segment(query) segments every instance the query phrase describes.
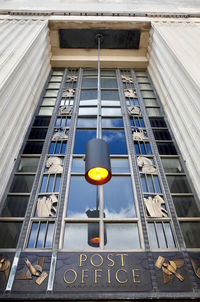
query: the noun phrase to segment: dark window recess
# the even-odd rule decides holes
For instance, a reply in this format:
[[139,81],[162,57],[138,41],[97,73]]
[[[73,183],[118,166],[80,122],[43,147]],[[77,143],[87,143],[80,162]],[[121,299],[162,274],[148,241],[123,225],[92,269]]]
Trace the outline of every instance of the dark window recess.
[[168,183],[171,193],[191,193],[191,189],[187,179],[186,176],[173,175],[171,176],[166,176],[167,178]]
[[26,210],[29,198],[29,196],[8,196],[6,199],[4,208],[2,212],[2,216],[5,217],[24,217]]
[[16,248],[19,236],[21,230],[22,222],[0,222],[1,235],[0,238],[0,248]]
[[50,122],[50,119],[52,118],[48,117],[41,117],[43,116],[39,117],[40,116],[36,117],[34,122],[33,126],[48,126]]
[[13,181],[11,185],[10,192],[15,193],[27,193],[31,192],[32,187],[34,179],[35,176],[31,175],[15,175]]
[[157,143],[158,150],[160,155],[177,155],[176,149],[173,143],[172,142],[168,143],[159,143],[161,142]]
[[195,201],[194,197],[190,196],[175,196],[174,195],[173,200],[175,206],[176,212],[178,217],[199,217],[200,215],[200,210],[199,210]]
[[168,126],[166,124],[164,118],[150,118],[149,117],[150,121],[152,127],[159,127],[164,128]]
[[104,100],[119,100],[119,94],[117,90],[102,90],[101,93],[101,99]]
[[30,133],[28,139],[45,139],[46,135],[48,129],[46,128],[42,128],[36,129],[38,128],[32,128]]
[[27,142],[24,149],[23,154],[41,154],[42,152],[42,150],[44,142]]
[[180,222],[180,224],[183,235],[185,242],[187,248],[200,248],[200,235],[199,237],[200,231],[200,222]]
[[136,29],[130,30],[105,30],[93,29],[95,30],[87,29],[59,29],[60,47],[63,48],[97,48],[97,44],[96,37],[97,34],[103,34],[103,40],[101,44],[101,49],[138,49],[140,40],[140,30]]
[[154,136],[156,140],[171,140],[171,138],[170,134],[168,130],[153,130]]

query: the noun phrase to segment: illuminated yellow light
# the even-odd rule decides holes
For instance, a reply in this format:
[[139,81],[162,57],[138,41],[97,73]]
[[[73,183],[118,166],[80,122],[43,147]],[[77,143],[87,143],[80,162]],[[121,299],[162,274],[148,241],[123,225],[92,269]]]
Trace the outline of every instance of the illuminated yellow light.
[[100,242],[100,238],[98,237],[93,237],[95,238],[91,238],[90,241],[92,244],[99,244]]
[[89,169],[88,176],[89,178],[96,181],[100,181],[98,182],[105,180],[108,176],[108,170],[104,169],[106,168],[97,167],[95,168],[94,168],[90,170]]

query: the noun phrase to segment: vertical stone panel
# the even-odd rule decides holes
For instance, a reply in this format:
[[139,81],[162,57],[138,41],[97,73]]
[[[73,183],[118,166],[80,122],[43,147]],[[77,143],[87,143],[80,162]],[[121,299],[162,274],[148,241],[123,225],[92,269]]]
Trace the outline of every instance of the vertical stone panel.
[[191,177],[193,183],[199,196],[200,196],[200,152],[199,150],[200,142],[200,62],[199,58],[200,52],[200,25],[192,23],[152,23],[151,38],[149,49],[149,65],[148,69],[160,98],[179,147]]
[[0,152],[1,163],[0,168],[0,198],[4,190],[14,165],[14,163],[25,136],[26,132],[39,100],[41,92],[50,70],[50,53],[48,37],[48,26],[46,21],[18,20],[5,20],[0,22],[0,52],[1,54],[0,61],[0,137],[1,137]]

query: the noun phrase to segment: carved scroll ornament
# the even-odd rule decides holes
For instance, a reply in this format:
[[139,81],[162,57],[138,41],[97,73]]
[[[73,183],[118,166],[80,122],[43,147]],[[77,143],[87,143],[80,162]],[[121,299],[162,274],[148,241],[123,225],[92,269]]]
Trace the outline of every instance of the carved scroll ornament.
[[157,169],[156,168],[153,164],[151,159],[147,158],[148,157],[139,156],[137,159],[137,161],[138,167],[142,168],[142,173],[148,174],[152,174],[157,173]]
[[128,106],[128,111],[129,115],[133,116],[131,115],[138,115],[136,116],[140,115],[140,108],[136,106]]
[[78,76],[74,75],[68,75],[67,78],[66,82],[68,83],[77,82]]
[[51,212],[53,211],[56,215],[56,207],[55,209],[54,205],[57,205],[58,201],[57,197],[54,195],[50,195],[48,198],[44,196],[43,198],[38,198],[37,205],[37,210],[36,208],[37,214],[37,215],[39,218],[46,217],[52,217],[55,215]]
[[137,98],[137,96],[135,90],[131,89],[124,89],[124,93],[126,98]]
[[69,88],[65,88],[67,89],[63,89],[62,97],[71,98],[69,97],[73,98],[75,93],[75,89]]
[[150,216],[151,217],[157,217],[155,218],[162,217],[168,217],[168,213],[162,205],[163,204],[165,204],[164,200],[158,195],[156,195],[152,200],[152,198],[150,195],[148,198],[144,198],[144,200],[148,213]]
[[53,174],[58,173],[62,173],[63,171],[63,166],[61,158],[57,157],[53,157],[53,156],[48,158],[46,164],[46,168],[48,168],[48,173],[52,173]]

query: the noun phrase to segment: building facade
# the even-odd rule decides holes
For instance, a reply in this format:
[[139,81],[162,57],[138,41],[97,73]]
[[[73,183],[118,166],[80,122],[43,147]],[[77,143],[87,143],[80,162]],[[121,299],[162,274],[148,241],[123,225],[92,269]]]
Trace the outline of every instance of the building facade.
[[[153,0],[148,11],[144,5],[117,2],[112,12],[111,3],[75,3],[73,8],[58,2],[52,7],[44,3],[45,8],[34,9],[25,3],[23,8],[2,1],[0,24],[1,52],[0,91],[1,109],[1,186],[0,223],[1,227],[0,246],[0,299],[5,300],[97,300],[200,299],[200,241],[199,237],[200,223],[200,155],[199,144],[200,140],[199,105],[200,87],[199,64],[199,5],[194,1],[190,7],[183,8],[179,2],[173,10],[169,3],[160,6]],[[85,179],[85,148],[88,141],[97,136],[97,115],[100,119],[100,135],[109,145],[112,173],[112,178],[107,184],[100,186],[90,185]],[[98,88],[98,70],[97,33],[102,35],[100,59],[101,63],[101,80]],[[98,92],[101,96],[99,116],[98,108]]]

